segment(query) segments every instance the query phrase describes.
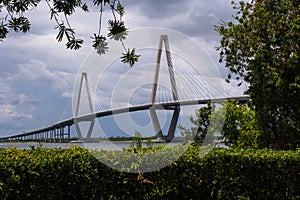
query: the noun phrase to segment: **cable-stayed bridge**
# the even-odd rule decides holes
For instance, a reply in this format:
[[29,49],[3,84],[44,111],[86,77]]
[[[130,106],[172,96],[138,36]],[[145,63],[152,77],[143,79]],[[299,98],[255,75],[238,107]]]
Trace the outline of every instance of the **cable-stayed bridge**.
[[[173,52],[171,52],[167,35],[161,35],[156,55],[156,62],[151,64],[142,71],[138,70],[132,70],[131,75],[137,85],[132,85],[119,82],[116,84],[129,88],[135,88],[129,94],[130,98],[126,100],[126,94],[125,88],[117,90],[114,86],[115,93],[108,95],[100,88],[95,88],[96,98],[92,99],[88,78],[88,73],[82,72],[74,107],[74,116],[68,119],[57,122],[51,125],[30,131],[1,138],[0,141],[4,142],[13,140],[22,141],[41,141],[58,142],[71,137],[71,127],[74,126],[77,134],[80,139],[91,139],[94,128],[96,119],[102,117],[145,110],[149,110],[150,117],[156,136],[170,142],[174,138],[174,134],[178,124],[178,119],[183,107],[194,105],[206,104],[210,102],[220,103],[231,98],[243,103],[248,101],[249,97],[244,95],[236,95],[233,88],[224,88],[224,81],[217,77],[208,69],[199,67],[199,65]],[[164,134],[157,113],[158,110],[166,110],[172,112],[171,120],[166,134]],[[121,101],[107,103],[107,99],[124,99]],[[88,122],[88,127],[83,129],[81,124]],[[153,81],[146,81],[150,76]],[[144,80],[147,84],[143,84]]]

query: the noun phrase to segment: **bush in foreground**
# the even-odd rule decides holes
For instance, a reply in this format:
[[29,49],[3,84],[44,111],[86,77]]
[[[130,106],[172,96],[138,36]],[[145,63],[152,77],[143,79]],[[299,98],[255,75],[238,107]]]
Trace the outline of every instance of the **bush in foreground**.
[[[119,172],[99,162],[89,150],[77,147],[68,149],[36,149],[32,150],[0,149],[0,199],[118,199],[261,199],[300,199],[300,151],[249,150],[237,149],[213,149],[203,158],[199,158],[199,148],[191,147],[174,163],[158,171],[143,174]],[[98,156],[107,157],[107,163],[116,161],[116,157],[122,158],[122,154],[136,156],[127,152],[97,151]],[[166,156],[172,156],[172,152],[182,147],[167,147],[164,152]]]

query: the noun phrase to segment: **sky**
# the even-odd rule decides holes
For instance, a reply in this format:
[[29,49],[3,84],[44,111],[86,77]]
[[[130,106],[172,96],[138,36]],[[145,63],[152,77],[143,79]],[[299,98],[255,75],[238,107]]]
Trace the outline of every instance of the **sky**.
[[[90,36],[98,30],[98,13],[92,8],[89,13],[77,12],[70,20],[78,35],[85,40],[83,48],[76,51],[66,49],[64,43],[58,43],[55,39],[57,33],[55,21],[50,21],[49,11],[44,1],[27,16],[31,19],[32,28],[29,34],[9,33],[7,38],[0,45],[0,137],[28,131],[49,125],[72,116],[73,94],[76,89],[74,85],[78,79],[78,73],[91,57],[92,50]],[[226,70],[223,63],[218,63],[219,57],[215,47],[219,45],[220,37],[213,27],[221,20],[227,21],[232,20],[233,11],[229,1],[217,0],[210,2],[202,0],[129,0],[123,2],[125,6],[125,23],[130,30],[139,29],[146,27],[159,27],[176,31],[189,37],[205,50],[219,70],[221,77],[226,77]],[[101,77],[108,83],[116,78],[118,73],[126,68],[120,65],[120,69],[111,67],[112,71]],[[126,95],[126,90],[131,88],[130,83],[124,81],[122,92]],[[101,101],[109,101],[110,96],[106,99],[99,94],[95,98],[99,97]],[[116,131],[110,125],[103,129]],[[230,90],[240,91],[242,88],[234,88]],[[102,66],[90,66],[98,69]],[[143,126],[145,122],[136,122]],[[103,21],[103,29],[107,22]],[[143,89],[150,89],[144,85]],[[133,117],[138,121],[140,117]]]

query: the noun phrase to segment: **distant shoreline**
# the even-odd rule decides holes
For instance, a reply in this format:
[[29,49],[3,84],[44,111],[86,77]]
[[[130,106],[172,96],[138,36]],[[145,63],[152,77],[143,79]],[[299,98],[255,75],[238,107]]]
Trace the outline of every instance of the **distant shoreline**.
[[[79,140],[79,138],[72,138],[68,139],[56,139],[56,141],[52,140],[53,141],[39,140],[14,140],[2,142],[0,142],[0,144],[20,143],[31,143],[29,142],[38,143],[73,143],[80,143]],[[119,141],[126,142],[130,142],[134,141],[135,138],[133,137],[111,137],[109,138],[100,138],[90,139],[90,141],[85,140],[82,142],[95,142],[106,141],[115,142]],[[182,142],[186,139],[183,137],[176,137],[171,141],[174,142]],[[148,141],[146,140],[151,139],[155,141],[154,142],[158,139],[155,137],[143,137],[141,138],[143,142]]]
[[[61,148],[65,149],[70,148],[77,146],[84,148],[87,148],[93,150],[99,149],[111,151],[118,150],[122,150],[130,147],[132,141],[117,141],[101,140],[103,141],[93,142],[78,142],[72,143],[68,142],[64,143],[53,143],[45,142],[47,143],[39,142],[26,141],[20,142],[12,142],[0,143],[0,149],[14,148],[22,150],[27,150],[39,148]],[[180,145],[183,143],[180,141],[173,141],[170,143],[153,143],[154,146],[159,145],[164,145],[171,146],[176,145]],[[147,146],[146,142],[142,142],[143,147],[147,147]]]

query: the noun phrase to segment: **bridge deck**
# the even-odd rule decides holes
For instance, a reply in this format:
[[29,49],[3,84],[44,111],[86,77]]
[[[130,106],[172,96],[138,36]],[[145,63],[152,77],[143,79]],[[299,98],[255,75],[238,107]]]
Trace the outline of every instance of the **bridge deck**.
[[53,124],[49,126],[37,129],[23,133],[0,138],[0,141],[7,141],[11,139],[18,138],[20,138],[28,136],[47,132],[64,128],[65,127],[69,126],[69,127],[73,125],[75,119],[77,122],[84,121],[89,121],[96,118],[124,113],[131,112],[146,110],[147,110],[151,107],[155,106],[155,109],[161,109],[172,110],[177,106],[186,106],[191,105],[206,104],[210,102],[216,103],[220,103],[225,101],[226,100],[236,100],[242,103],[248,102],[249,98],[248,96],[244,96],[242,97],[233,97],[227,98],[211,99],[207,99],[187,101],[179,101],[160,103],[154,104],[150,104],[138,105],[125,108],[112,109],[103,111],[101,111],[81,116],[76,118],[70,118]]

